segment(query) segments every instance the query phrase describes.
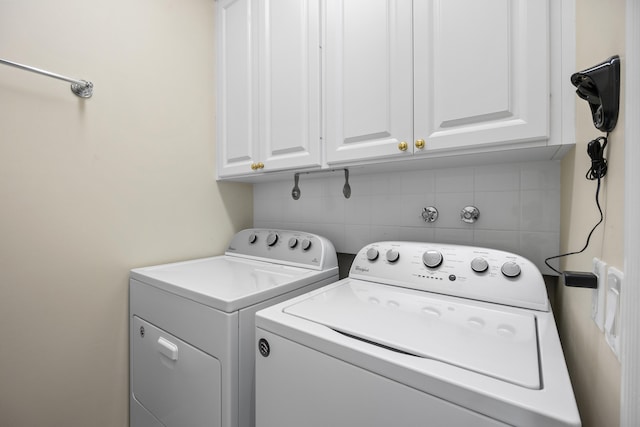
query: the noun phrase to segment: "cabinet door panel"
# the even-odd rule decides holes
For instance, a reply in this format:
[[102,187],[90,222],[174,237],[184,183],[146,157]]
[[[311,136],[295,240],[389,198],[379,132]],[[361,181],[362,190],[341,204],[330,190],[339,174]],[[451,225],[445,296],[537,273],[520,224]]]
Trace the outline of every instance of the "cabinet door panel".
[[427,140],[426,151],[471,146],[495,145],[505,143],[548,138],[549,95],[548,78],[549,73],[548,22],[548,4],[544,1],[510,0],[434,0],[414,2],[415,102],[415,138]]
[[[327,2],[326,12],[325,75],[325,109],[327,136],[327,163],[411,154],[412,126],[412,93],[411,0],[337,0]],[[410,148],[405,152],[398,151],[399,141],[407,141]]]
[[257,157],[255,151],[258,128],[254,109],[255,99],[254,69],[257,65],[257,57],[254,53],[255,35],[252,30],[252,0],[220,0],[217,11],[218,38],[217,69],[217,140],[217,155],[218,175],[223,176],[251,172],[250,165]]
[[285,168],[320,166],[320,29],[319,0],[262,0],[260,4],[260,83],[261,91],[260,112],[261,134],[261,155],[266,171]]

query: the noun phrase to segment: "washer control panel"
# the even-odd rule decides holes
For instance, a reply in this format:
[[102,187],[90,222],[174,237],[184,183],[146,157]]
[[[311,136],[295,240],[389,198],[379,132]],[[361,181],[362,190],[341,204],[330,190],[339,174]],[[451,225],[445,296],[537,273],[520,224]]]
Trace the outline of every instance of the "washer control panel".
[[370,244],[361,249],[354,259],[350,272],[349,277],[402,287],[519,307],[545,311],[549,310],[548,298],[543,278],[537,267],[530,261],[516,254],[492,249],[478,247],[429,243],[386,241]]
[[324,269],[337,266],[337,257],[335,249],[332,243],[324,237],[315,234],[297,231],[268,229],[247,229],[239,232],[233,237],[225,253],[226,255],[242,257],[316,269]]

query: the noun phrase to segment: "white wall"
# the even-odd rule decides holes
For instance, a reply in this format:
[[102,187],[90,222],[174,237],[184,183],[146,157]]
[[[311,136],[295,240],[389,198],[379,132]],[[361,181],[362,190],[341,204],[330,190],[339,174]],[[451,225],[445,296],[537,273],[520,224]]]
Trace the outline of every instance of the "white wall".
[[[560,163],[553,161],[523,163],[507,163],[483,166],[389,172],[359,175],[351,173],[350,182],[352,193],[351,199],[345,199],[342,193],[344,178],[341,171],[315,179],[310,175],[300,175],[301,198],[296,201],[291,198],[293,179],[268,183],[254,185],[254,224],[259,227],[294,228],[316,232],[330,238],[339,252],[355,253],[368,243],[384,240],[410,240],[431,241],[491,247],[521,254],[536,263],[545,274],[552,272],[544,264],[544,258],[558,254],[560,225]],[[475,205],[481,212],[476,224],[463,223],[460,219],[460,210],[467,205]],[[425,223],[421,217],[422,208],[433,205],[439,212],[439,217],[435,223]]]
[[133,267],[221,253],[232,233],[252,224],[251,186],[215,182],[214,0],[121,0],[99,1],[73,0],[0,0],[0,57],[94,82],[95,96],[83,101],[72,94],[67,83],[0,65],[0,426],[126,426],[128,422],[128,270]]
[[[582,254],[568,257],[563,260],[563,268],[568,270],[591,271],[592,258],[597,257],[620,270],[624,270],[624,135],[625,1],[617,0],[604,2],[596,0],[578,0],[577,5],[577,70],[584,69],[600,62],[615,54],[619,54],[622,59],[622,83],[619,121],[609,139],[608,152],[609,170],[607,176],[603,179],[600,199],[605,215],[605,222],[594,232],[589,248]],[[620,419],[620,364],[606,343],[604,336],[591,319],[591,290],[567,288],[560,286],[557,300],[558,317],[563,345],[584,427],[618,426]],[[566,155],[562,162],[562,217],[561,250],[574,251],[583,248],[588,233],[600,217],[595,203],[596,181],[587,181],[584,176],[591,163],[586,152],[587,142],[603,134],[592,125],[588,104],[576,97],[577,107],[577,146]]]

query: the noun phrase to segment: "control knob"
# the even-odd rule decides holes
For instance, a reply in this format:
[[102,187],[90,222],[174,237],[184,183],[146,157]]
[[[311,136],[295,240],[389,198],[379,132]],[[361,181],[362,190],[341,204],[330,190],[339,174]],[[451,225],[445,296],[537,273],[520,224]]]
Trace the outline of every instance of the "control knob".
[[311,240],[307,239],[303,239],[301,243],[301,246],[304,252],[310,249],[312,245],[312,244]]
[[375,261],[378,257],[379,253],[377,249],[373,248],[369,248],[366,253],[367,259],[370,261]]
[[398,251],[394,249],[391,249],[386,252],[386,258],[390,263],[394,263],[395,262],[399,259],[400,255]]
[[267,244],[268,246],[272,246],[276,244],[278,240],[278,236],[279,237],[277,233],[270,233],[267,238]]
[[296,247],[298,243],[298,239],[294,237],[291,237],[288,242],[288,247],[292,249]]
[[501,270],[504,276],[511,278],[514,278],[520,275],[521,271],[520,267],[517,263],[512,261],[508,261],[503,264]]
[[488,263],[484,258],[480,257],[475,257],[471,262],[471,267],[473,271],[477,273],[481,273],[487,271],[488,267],[489,267]]
[[257,235],[255,233],[251,233],[248,240],[250,244],[254,244],[257,240]]
[[425,266],[429,268],[436,268],[442,264],[443,258],[442,253],[436,250],[429,250],[424,252],[422,256],[422,260]]

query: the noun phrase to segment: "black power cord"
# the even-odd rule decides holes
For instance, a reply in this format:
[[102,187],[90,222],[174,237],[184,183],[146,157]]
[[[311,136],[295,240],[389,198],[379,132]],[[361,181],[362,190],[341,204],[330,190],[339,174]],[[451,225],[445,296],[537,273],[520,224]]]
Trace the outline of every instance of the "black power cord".
[[604,151],[608,142],[608,133],[607,136],[597,138],[589,142],[587,148],[587,152],[591,160],[591,166],[586,175],[587,180],[594,180],[602,178],[607,174],[607,161],[604,157]]
[[562,254],[546,258],[544,262],[550,269],[562,276],[562,273],[549,264],[550,260],[577,254],[584,252],[588,246],[593,233],[599,225],[603,222],[604,218],[603,212],[599,200],[599,194],[601,186],[601,181],[607,173],[607,161],[604,157],[604,151],[607,145],[609,133],[603,137],[599,137],[589,142],[587,148],[587,152],[591,160],[591,166],[586,174],[586,179],[591,180],[597,180],[597,186],[595,196],[596,205],[600,215],[600,219],[592,228],[587,237],[585,245],[581,250]]

